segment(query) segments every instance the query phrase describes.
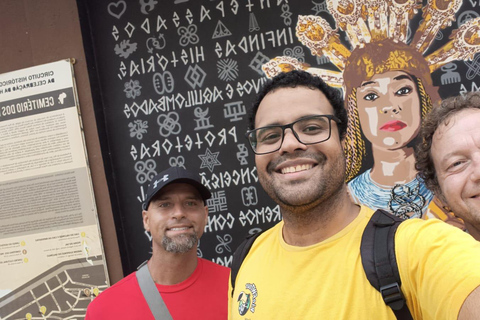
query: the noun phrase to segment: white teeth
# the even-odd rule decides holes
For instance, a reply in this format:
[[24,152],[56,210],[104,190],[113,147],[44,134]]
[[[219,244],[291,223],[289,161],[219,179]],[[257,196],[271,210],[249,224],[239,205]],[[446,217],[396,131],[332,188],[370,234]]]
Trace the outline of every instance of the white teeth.
[[177,231],[186,230],[189,228],[187,227],[184,227],[180,228],[172,228],[169,230],[173,231]]
[[300,165],[289,167],[283,168],[281,171],[282,174],[291,173],[308,170],[314,167],[310,164],[303,164],[305,165]]

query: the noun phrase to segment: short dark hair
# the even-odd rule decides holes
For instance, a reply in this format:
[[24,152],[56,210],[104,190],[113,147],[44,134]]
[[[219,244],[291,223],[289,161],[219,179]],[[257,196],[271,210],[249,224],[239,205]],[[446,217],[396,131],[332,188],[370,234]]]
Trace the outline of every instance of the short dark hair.
[[347,127],[347,114],[340,91],[327,85],[322,79],[307,72],[295,70],[285,73],[281,73],[265,83],[257,97],[249,113],[249,130],[255,129],[255,118],[260,104],[267,94],[279,88],[285,88],[306,87],[312,89],[318,89],[323,93],[330,103],[334,111],[334,115],[341,121],[337,125],[340,138],[343,139],[345,135]]
[[415,149],[415,158],[416,160],[415,167],[419,175],[425,182],[428,188],[437,194],[441,194],[431,152],[431,148],[434,134],[440,125],[444,124],[448,124],[450,118],[461,111],[467,109],[480,109],[480,92],[472,92],[453,97],[443,100],[439,106],[433,108],[432,110],[423,121],[422,128],[419,134],[420,142]]

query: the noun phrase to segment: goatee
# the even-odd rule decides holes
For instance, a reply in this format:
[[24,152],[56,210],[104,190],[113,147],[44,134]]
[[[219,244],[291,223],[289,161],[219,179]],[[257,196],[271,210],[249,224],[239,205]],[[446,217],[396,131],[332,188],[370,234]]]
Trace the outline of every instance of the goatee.
[[191,234],[184,234],[173,237],[164,236],[162,240],[162,244],[164,248],[167,252],[176,253],[185,253],[192,249],[197,244],[198,240],[196,233]]

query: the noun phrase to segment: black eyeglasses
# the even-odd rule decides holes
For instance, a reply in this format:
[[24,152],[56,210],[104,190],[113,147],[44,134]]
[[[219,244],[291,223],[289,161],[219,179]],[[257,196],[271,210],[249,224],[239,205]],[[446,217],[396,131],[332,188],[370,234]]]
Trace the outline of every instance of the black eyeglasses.
[[331,119],[337,123],[341,122],[338,118],[332,115],[316,115],[303,118],[289,124],[283,125],[275,125],[267,126],[247,131],[246,136],[250,143],[250,145],[255,154],[259,155],[271,153],[279,150],[283,142],[286,128],[290,128],[298,141],[303,144],[308,145],[324,142],[330,138],[331,134]]

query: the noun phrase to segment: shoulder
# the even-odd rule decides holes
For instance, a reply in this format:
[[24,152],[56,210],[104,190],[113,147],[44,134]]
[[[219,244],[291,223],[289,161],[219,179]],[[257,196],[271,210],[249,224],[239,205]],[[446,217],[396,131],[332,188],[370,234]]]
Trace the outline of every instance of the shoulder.
[[402,222],[398,229],[396,239],[401,240],[405,240],[410,239],[411,241],[422,240],[426,238],[433,239],[443,239],[448,242],[452,242],[453,240],[458,238],[467,240],[468,241],[472,240],[474,241],[472,237],[458,228],[452,226],[438,219],[431,219],[427,220],[414,218]]
[[107,306],[112,302],[117,303],[123,299],[128,300],[131,295],[135,293],[136,289],[139,290],[138,282],[136,278],[135,271],[129,275],[113,285],[102,292],[90,303],[88,308],[92,310],[96,308],[103,308]]
[[226,292],[228,290],[228,286],[230,274],[230,268],[225,267],[208,260],[202,258],[198,258],[199,262],[199,273],[197,274],[197,278],[195,282],[197,286],[207,286],[214,292]]
[[108,294],[112,295],[125,290],[129,290],[133,286],[138,286],[138,282],[136,278],[136,272],[133,272],[102,292],[99,296],[100,297],[101,295]]
[[400,277],[407,297],[410,301],[417,300],[417,304],[409,304],[417,314],[426,312],[430,314],[444,315],[449,319],[456,319],[461,306],[466,298],[480,283],[480,242],[476,241],[472,236],[442,221],[434,219],[426,221],[418,218],[404,221],[400,224],[395,237],[395,248]]
[[472,236],[463,231],[440,220],[434,219],[425,220],[421,219],[410,219],[401,223],[395,236],[396,250],[397,254],[406,259],[413,260],[442,259],[448,256],[450,258],[456,256],[455,260],[460,260],[460,256],[464,254],[467,259],[472,258],[475,256],[480,258],[480,242],[476,241]]
[[230,268],[223,266],[206,259],[202,258],[198,258],[199,264],[201,264],[204,270],[210,270],[217,273],[224,274],[228,275],[230,272]]

